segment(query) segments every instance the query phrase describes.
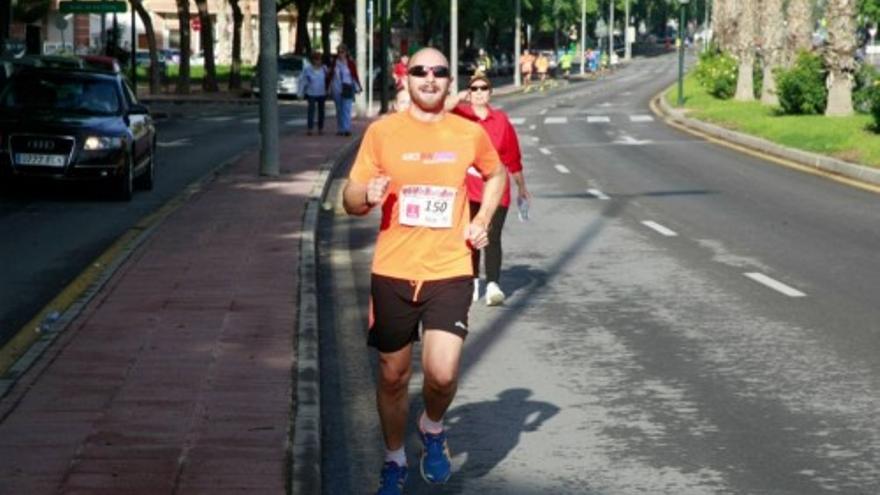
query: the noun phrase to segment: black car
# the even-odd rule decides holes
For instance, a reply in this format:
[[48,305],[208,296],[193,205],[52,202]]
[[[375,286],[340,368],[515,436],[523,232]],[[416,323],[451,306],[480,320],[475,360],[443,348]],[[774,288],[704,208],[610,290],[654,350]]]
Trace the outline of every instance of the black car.
[[153,188],[156,171],[155,155],[156,131],[147,107],[139,103],[122,75],[99,71],[43,68],[27,68],[16,72],[0,91],[0,169],[5,180],[24,177],[66,180],[91,180],[106,182],[114,197],[130,201],[135,185],[148,190]]

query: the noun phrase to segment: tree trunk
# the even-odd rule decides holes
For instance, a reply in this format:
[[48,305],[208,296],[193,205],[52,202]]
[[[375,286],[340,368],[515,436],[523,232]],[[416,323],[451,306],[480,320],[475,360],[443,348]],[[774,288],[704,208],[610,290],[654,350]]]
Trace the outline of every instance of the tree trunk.
[[753,80],[755,55],[755,27],[758,10],[757,6],[758,0],[740,0],[740,11],[737,17],[736,28],[737,35],[736,46],[736,56],[739,62],[737,85],[735,99],[739,101],[755,101]]
[[330,38],[332,26],[333,13],[330,10],[322,14],[320,22],[321,24],[321,40],[323,53],[328,54],[332,53],[331,38]]
[[239,0],[230,0],[230,5],[232,9],[233,27],[233,31],[231,53],[231,62],[229,82],[229,90],[241,90],[241,80],[242,52],[242,31],[243,15],[239,4]]
[[785,66],[790,67],[795,61],[798,54],[802,51],[810,51],[812,47],[813,17],[812,0],[790,0],[787,13],[788,23],[788,29],[786,37],[786,44],[784,62]]
[[229,16],[230,10],[228,7],[227,0],[211,0],[213,3],[213,9],[216,13],[216,23],[217,41],[215,47],[215,56],[217,64],[226,65],[230,64],[231,51],[229,30]]
[[244,1],[244,8],[243,29],[242,46],[242,59],[250,64],[256,64],[256,50],[254,40],[253,18],[250,1]]
[[199,34],[204,58],[204,76],[202,80],[202,88],[207,92],[216,92],[219,90],[217,82],[214,52],[214,42],[213,27],[207,3],[207,0],[195,0],[198,10],[201,27]]
[[763,33],[763,82],[761,100],[762,104],[775,106],[779,104],[774,72],[782,63],[785,35],[785,30],[783,12],[783,0],[764,0],[761,25]]
[[356,27],[355,23],[356,19],[356,9],[355,0],[340,0],[340,9],[342,13],[342,19],[343,25],[342,27],[343,43],[347,46],[353,49],[356,45]]
[[190,21],[188,0],[176,0],[177,5],[178,23],[180,38],[180,61],[176,89],[176,94],[190,94],[190,54],[191,50],[190,33]]
[[159,93],[161,85],[159,60],[155,33],[149,12],[144,7],[141,0],[131,0],[133,6],[144,25],[148,45],[150,61],[149,88],[149,93],[153,95]]
[[828,69],[827,85],[829,89],[828,100],[825,115],[830,116],[848,116],[853,114],[852,89],[856,66],[854,58],[856,47],[855,24],[856,0],[827,0],[826,15],[828,30],[828,43],[825,53],[825,62]]
[[311,45],[308,27],[309,14],[312,4],[312,0],[296,0],[295,3],[297,11],[297,23],[296,40],[294,52],[300,54],[311,53]]
[[729,53],[735,51],[736,37],[737,7],[736,0],[714,0],[713,9],[713,24],[714,40],[720,50]]

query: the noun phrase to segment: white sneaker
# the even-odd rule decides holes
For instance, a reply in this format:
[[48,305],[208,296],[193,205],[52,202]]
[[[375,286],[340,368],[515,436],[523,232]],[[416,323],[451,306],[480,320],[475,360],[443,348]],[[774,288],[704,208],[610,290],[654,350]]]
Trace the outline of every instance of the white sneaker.
[[473,281],[474,287],[473,289],[472,302],[477,302],[479,299],[479,293],[480,279],[476,277]]
[[486,306],[495,306],[503,304],[505,297],[505,295],[496,282],[488,282],[486,289]]

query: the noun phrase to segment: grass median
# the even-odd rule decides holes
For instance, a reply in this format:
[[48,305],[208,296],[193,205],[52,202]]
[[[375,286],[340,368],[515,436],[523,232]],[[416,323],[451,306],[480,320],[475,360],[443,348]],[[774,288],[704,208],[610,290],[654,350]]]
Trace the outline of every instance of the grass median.
[[[873,131],[873,120],[870,115],[857,114],[850,117],[827,117],[819,115],[781,115],[778,108],[765,106],[758,102],[742,102],[716,99],[700,86],[692,74],[684,80],[685,106],[689,117],[719,125],[729,129],[760,137],[785,146],[830,156],[880,169],[880,135]],[[677,101],[677,85],[666,92],[667,101],[674,107]]]

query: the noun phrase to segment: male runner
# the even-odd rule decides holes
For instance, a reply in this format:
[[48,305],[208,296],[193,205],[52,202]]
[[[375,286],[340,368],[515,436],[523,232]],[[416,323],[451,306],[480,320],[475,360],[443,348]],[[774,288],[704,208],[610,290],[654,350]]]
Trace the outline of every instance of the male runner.
[[[361,216],[381,204],[382,218],[372,266],[369,344],[379,351],[377,403],[386,449],[378,495],[400,495],[408,473],[404,442],[408,412],[408,384],[411,373],[413,343],[419,339],[419,323],[422,327],[423,398],[425,409],[417,423],[423,446],[419,471],[428,483],[446,483],[452,471],[442,420],[455,394],[462,348],[467,329],[472,290],[471,247],[478,249],[488,244],[487,228],[504,189],[506,178],[503,166],[488,136],[480,126],[444,111],[444,101],[450,86],[451,74],[446,56],[434,48],[424,48],[411,57],[406,76],[412,104],[407,112],[391,114],[368,127],[344,191],[344,205],[347,212]],[[472,165],[486,178],[482,206],[471,221],[465,183],[467,170]]]

